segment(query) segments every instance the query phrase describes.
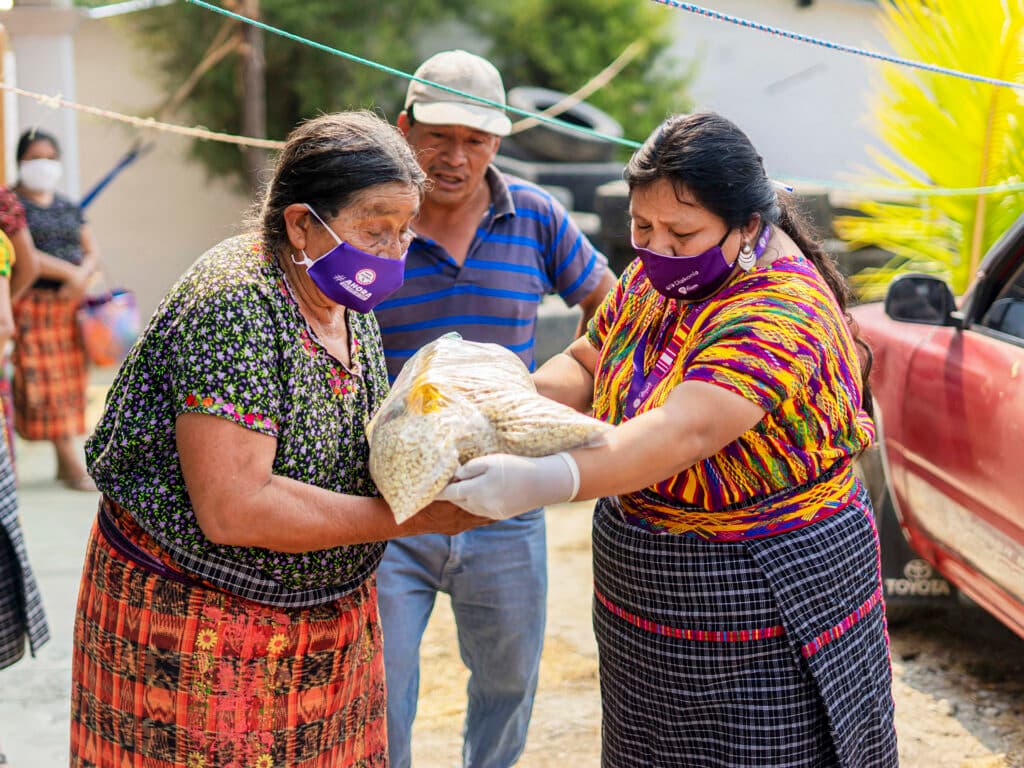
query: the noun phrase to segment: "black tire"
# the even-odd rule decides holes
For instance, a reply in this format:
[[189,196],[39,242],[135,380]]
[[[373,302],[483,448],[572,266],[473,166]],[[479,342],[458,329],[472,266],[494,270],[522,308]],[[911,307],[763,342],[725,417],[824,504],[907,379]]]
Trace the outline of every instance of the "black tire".
[[[858,460],[856,468],[871,497],[880,542],[882,578],[887,620],[894,626],[915,621],[941,607],[950,606],[956,594],[955,588],[950,584],[910,547],[903,533],[888,485],[880,446],[876,444],[865,450]],[[881,436],[881,419],[878,415],[876,422]]]
[[[534,156],[530,159],[566,162],[603,162],[613,159],[616,144],[608,140],[596,138],[580,132],[547,123],[541,123],[514,135],[513,140],[518,151]],[[557,119],[584,127],[600,133],[618,138],[624,134],[620,123],[603,111],[585,102],[581,102],[557,116]],[[507,101],[509,106],[535,113],[541,112],[562,100],[567,94],[550,89],[522,86],[508,90]],[[512,114],[513,121],[522,116]]]

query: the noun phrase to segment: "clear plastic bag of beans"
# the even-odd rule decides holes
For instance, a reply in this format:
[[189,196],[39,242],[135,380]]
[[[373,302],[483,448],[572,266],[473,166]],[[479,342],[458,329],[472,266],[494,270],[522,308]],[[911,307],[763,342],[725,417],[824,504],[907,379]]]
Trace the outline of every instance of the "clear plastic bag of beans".
[[611,427],[537,393],[528,370],[516,355],[500,345],[465,341],[453,333],[425,345],[406,363],[381,407],[368,426],[371,476],[400,524],[433,501],[453,476],[457,467],[475,457],[500,452],[535,457],[547,455],[589,444]]

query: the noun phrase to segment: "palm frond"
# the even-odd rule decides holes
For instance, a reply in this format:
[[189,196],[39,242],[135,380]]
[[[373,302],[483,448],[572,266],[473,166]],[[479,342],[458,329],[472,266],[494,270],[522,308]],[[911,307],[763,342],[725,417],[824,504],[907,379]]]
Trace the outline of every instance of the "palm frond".
[[[1016,90],[885,64],[876,101],[875,122],[886,152],[871,153],[877,171],[861,177],[872,186],[921,187],[922,195],[913,203],[864,202],[854,207],[865,215],[837,219],[837,231],[855,247],[871,244],[894,253],[893,261],[854,280],[860,290],[873,290],[899,272],[910,269],[946,274],[958,293],[966,289],[975,272],[979,257],[1024,209],[1024,193],[1010,193],[952,197],[927,194],[930,187],[971,188],[1024,181],[1024,160],[1019,149],[1024,145],[1024,102]],[[882,6],[884,34],[897,55],[1010,81],[1024,82],[1024,0],[895,0]]]

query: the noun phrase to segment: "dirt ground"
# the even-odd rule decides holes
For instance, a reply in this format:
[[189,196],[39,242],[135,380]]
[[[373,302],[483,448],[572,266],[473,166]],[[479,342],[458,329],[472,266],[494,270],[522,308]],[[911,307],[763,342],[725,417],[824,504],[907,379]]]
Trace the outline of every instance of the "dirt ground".
[[[946,610],[929,612],[892,628],[896,718],[902,768],[1024,768],[1024,642],[977,609],[955,605]],[[596,646],[591,628],[590,504],[574,504],[552,508],[548,513],[549,587],[548,623],[538,692],[526,750],[518,765],[524,768],[597,767],[600,762],[600,711]],[[450,768],[460,765],[461,735],[467,674],[458,656],[452,617],[446,597],[440,596],[425,636],[422,650],[421,693],[413,743],[414,765],[418,768]]]

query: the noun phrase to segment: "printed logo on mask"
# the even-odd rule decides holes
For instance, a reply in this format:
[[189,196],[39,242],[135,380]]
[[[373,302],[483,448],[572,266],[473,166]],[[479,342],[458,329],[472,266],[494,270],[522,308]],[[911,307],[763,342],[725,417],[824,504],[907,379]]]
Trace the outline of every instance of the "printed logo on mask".
[[363,268],[356,272],[355,279],[360,285],[367,286],[375,282],[377,276],[375,271],[369,268]]
[[373,294],[364,287],[353,280],[343,275],[335,275],[334,279],[340,286],[353,295],[361,300],[366,301],[370,299]]
[[668,291],[676,291],[681,294],[685,295],[694,289],[698,287],[699,283],[685,285],[700,275],[700,270],[694,270],[685,276],[668,284],[665,288]]

